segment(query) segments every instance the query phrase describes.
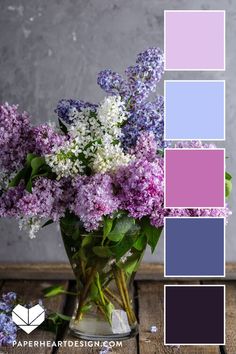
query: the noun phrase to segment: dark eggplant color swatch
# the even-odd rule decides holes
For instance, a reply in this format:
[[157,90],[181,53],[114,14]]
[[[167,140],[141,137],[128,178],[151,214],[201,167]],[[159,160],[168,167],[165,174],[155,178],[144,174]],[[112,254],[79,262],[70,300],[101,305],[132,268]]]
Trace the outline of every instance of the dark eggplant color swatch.
[[205,285],[199,286],[165,286],[165,345],[175,344],[224,344],[224,286],[209,286]]

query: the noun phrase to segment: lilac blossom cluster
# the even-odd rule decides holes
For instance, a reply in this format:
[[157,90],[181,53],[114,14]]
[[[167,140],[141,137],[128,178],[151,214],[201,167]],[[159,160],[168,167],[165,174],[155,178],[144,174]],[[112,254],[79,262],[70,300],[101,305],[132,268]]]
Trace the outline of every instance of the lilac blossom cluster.
[[11,315],[12,310],[15,305],[16,297],[16,293],[12,292],[8,292],[8,293],[2,295],[2,297],[0,300],[0,347],[3,346],[9,346],[13,344],[13,343],[16,339],[17,328],[15,324],[14,324],[12,320]]
[[44,124],[37,127],[32,127],[30,123],[30,117],[27,112],[19,113],[17,105],[10,105],[6,102],[4,105],[0,105],[0,168],[2,173],[6,173],[9,175],[15,172],[21,168],[25,162],[28,153],[34,153],[43,156],[52,152],[65,143],[69,139],[64,135],[56,131],[48,124]]
[[29,116],[26,112],[22,113],[17,112],[18,106],[14,105],[10,106],[7,102],[6,104],[0,106],[0,168],[7,171],[12,172],[18,168],[23,164],[25,159],[28,152],[33,150],[32,141],[30,138],[31,134],[31,129],[30,125]]
[[121,96],[124,100],[136,105],[144,101],[152,91],[154,91],[164,72],[164,62],[163,51],[158,48],[150,48],[145,51],[140,53],[137,57],[136,64],[127,68],[125,72],[127,79],[125,80],[117,73],[107,69],[100,72],[98,76],[97,82],[100,87],[108,93],[113,94],[117,94]]
[[57,113],[59,118],[65,123],[67,124],[71,124],[75,121],[74,112],[80,112],[87,108],[92,112],[96,112],[97,108],[97,106],[98,105],[87,102],[81,101],[83,100],[67,99],[63,99],[58,102],[57,108],[55,109],[55,113]]
[[153,133],[160,149],[164,149],[165,145],[163,138],[164,136],[164,121],[163,117],[164,111],[164,101],[162,96],[158,96],[153,102],[146,100],[151,92],[155,91],[157,83],[160,81],[164,72],[164,65],[163,52],[158,48],[150,48],[145,51],[140,53],[137,57],[136,64],[127,68],[125,72],[127,80],[122,79],[120,75],[110,70],[105,70],[99,73],[97,81],[101,88],[108,93],[115,95],[120,95],[127,105],[128,117],[126,124],[124,124],[122,131],[122,144],[125,151],[135,146],[137,139],[141,133],[147,131]]
[[33,128],[32,131],[33,138],[35,147],[34,150],[35,153],[43,156],[44,155],[52,153],[66,142],[66,137],[60,133],[56,132],[50,125],[46,124],[41,125]]
[[65,198],[62,183],[57,181],[42,177],[35,180],[31,193],[26,190],[24,183],[22,183],[15,187],[10,188],[0,197],[0,215],[4,217],[29,218],[35,217],[44,218],[50,218],[55,221],[57,221],[64,215],[65,209]]
[[104,174],[97,174],[91,177],[85,176],[81,176],[76,179],[73,185],[75,192],[75,199],[70,208],[72,212],[80,218],[83,223],[85,228],[87,231],[96,230],[101,223],[103,216],[111,214],[118,209],[120,203],[118,198],[114,194],[112,179],[110,175]]
[[163,149],[166,145],[163,139],[164,133],[163,113],[164,111],[164,101],[162,96],[159,96],[155,101],[151,102],[145,102],[139,106],[139,108],[131,112],[127,123],[123,126],[122,131],[123,134],[121,140],[122,140],[122,144],[125,150],[135,146],[138,138],[143,132],[153,133],[154,137],[159,149]]

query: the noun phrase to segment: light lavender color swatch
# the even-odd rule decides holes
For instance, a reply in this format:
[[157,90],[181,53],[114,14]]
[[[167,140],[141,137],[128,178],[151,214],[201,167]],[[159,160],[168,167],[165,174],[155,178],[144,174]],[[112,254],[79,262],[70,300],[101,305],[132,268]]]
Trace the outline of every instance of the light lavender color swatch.
[[165,49],[166,61],[165,65],[167,70],[225,70],[225,50],[224,11],[183,11],[169,11],[165,12]]

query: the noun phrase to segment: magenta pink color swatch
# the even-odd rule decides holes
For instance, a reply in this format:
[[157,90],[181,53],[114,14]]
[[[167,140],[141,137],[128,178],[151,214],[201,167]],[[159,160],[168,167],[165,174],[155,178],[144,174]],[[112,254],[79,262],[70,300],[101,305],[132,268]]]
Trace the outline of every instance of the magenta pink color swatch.
[[166,167],[165,178],[165,207],[175,207],[179,208],[183,207],[196,208],[201,207],[205,208],[218,207],[224,207],[225,203],[224,194],[225,183],[224,176],[224,149],[196,149],[192,150],[188,149],[165,149],[165,163]]
[[225,70],[225,61],[225,48],[224,11],[172,11],[165,11],[165,66],[167,70]]

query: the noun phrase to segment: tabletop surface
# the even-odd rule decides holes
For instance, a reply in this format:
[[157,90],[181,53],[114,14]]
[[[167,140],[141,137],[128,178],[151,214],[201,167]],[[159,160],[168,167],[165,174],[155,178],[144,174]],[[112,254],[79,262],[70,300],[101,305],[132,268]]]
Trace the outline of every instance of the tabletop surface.
[[[211,280],[200,282],[202,284],[226,284],[226,346],[164,346],[163,335],[163,306],[164,284],[199,284],[200,281],[171,281],[138,279],[134,283],[134,298],[136,310],[139,322],[139,335],[136,337],[122,343],[122,347],[113,348],[111,352],[118,354],[166,354],[170,353],[189,354],[236,354],[236,281],[232,280],[227,280],[223,282],[219,280]],[[42,299],[42,290],[49,286],[60,284],[69,290],[74,284],[73,280],[19,280],[6,280],[0,281],[0,293],[4,293],[8,291],[16,291],[19,296],[22,296],[25,302],[40,299]],[[59,347],[47,348],[43,347],[37,348],[28,347],[6,348],[0,347],[0,354],[5,353],[27,354],[32,353],[62,354],[75,353],[85,354],[99,353],[100,348],[89,348],[84,341],[84,347]],[[17,341],[65,341],[76,340],[70,334],[66,325],[63,330],[56,337],[53,333],[39,329],[34,330],[30,335],[25,334],[22,330],[18,331]],[[72,296],[61,295],[43,300],[44,306],[48,309],[57,312],[70,313],[72,306]],[[157,333],[151,333],[150,328],[154,324],[157,328]]]

